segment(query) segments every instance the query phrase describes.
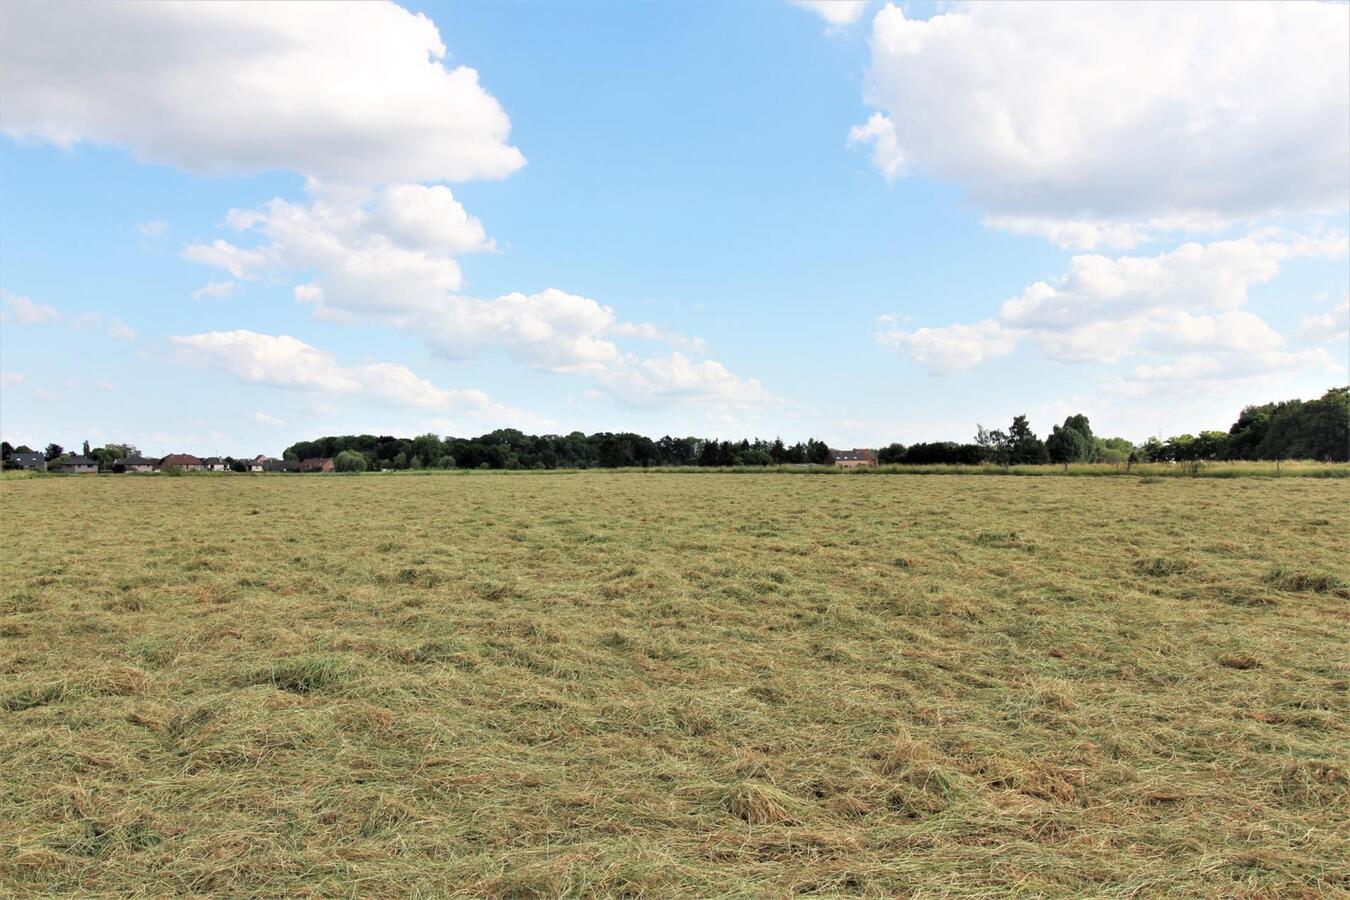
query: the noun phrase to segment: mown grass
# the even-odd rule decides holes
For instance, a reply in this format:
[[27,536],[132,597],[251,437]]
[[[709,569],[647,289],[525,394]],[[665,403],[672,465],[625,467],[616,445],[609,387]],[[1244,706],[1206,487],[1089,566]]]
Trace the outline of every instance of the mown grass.
[[335,894],[358,896],[779,895],[1327,896],[1349,891],[1347,677],[1350,485],[1323,479],[789,478],[769,474],[719,478],[593,472],[426,478],[7,478],[0,486],[7,538],[0,559],[0,895]]

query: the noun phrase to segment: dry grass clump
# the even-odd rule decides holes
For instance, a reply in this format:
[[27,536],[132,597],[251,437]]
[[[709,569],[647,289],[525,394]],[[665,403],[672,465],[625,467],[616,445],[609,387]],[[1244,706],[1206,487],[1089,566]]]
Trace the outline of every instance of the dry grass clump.
[[1267,582],[1282,590],[1296,592],[1307,592],[1336,595],[1345,598],[1350,598],[1350,586],[1343,577],[1328,572],[1314,573],[1294,570],[1283,564],[1274,568],[1266,578]]
[[[0,895],[489,896],[1333,896],[1350,890],[1346,592],[1350,577],[1350,482],[1338,479],[814,477],[588,472],[405,478],[0,479],[8,542],[0,560]],[[81,522],[78,543],[51,532],[55,521]]]

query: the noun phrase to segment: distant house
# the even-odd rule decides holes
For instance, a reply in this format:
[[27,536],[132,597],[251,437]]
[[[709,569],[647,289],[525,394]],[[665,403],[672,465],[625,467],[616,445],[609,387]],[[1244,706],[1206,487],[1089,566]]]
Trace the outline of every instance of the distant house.
[[96,460],[82,455],[75,455],[66,459],[60,468],[63,474],[98,474],[98,464]]
[[214,457],[208,457],[202,460],[203,465],[207,471],[220,472],[225,472],[230,471],[229,465],[220,457],[212,456]]
[[335,472],[334,460],[331,458],[311,458],[305,460],[300,463],[298,471],[303,472]]
[[158,462],[152,459],[147,459],[139,455],[135,455],[116,459],[113,464],[113,471],[118,472],[155,472],[159,466]]
[[47,460],[42,452],[13,452],[8,458],[7,462],[10,466],[28,470],[47,471]]
[[836,466],[843,468],[876,467],[878,463],[875,451],[868,449],[855,449],[850,451],[844,450],[831,450]]
[[200,471],[205,469],[203,461],[192,454],[171,454],[158,461],[161,469],[173,468],[182,471]]
[[263,454],[260,454],[252,460],[248,462],[247,467],[250,472],[262,472],[266,470],[267,463],[271,461],[271,458]]
[[274,459],[268,459],[263,465],[263,471],[268,472],[272,472],[291,473],[300,471],[300,463],[294,460]]

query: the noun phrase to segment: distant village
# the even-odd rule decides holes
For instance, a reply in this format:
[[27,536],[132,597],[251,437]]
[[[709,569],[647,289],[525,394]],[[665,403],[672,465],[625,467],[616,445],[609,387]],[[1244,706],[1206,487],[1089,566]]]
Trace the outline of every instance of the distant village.
[[161,458],[149,458],[134,454],[102,460],[93,455],[63,453],[49,459],[46,453],[19,448],[6,453],[3,468],[11,470],[26,470],[76,475],[104,472],[119,473],[186,472],[277,472],[281,473],[334,472],[336,467],[332,458],[312,458],[303,460],[279,459],[263,455],[248,459],[212,456],[202,458],[188,453],[174,453]]

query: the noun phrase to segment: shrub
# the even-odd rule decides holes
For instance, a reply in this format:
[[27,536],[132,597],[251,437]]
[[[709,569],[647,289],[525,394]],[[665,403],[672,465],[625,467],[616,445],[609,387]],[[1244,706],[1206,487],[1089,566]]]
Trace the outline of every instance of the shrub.
[[364,472],[367,468],[365,456],[359,452],[351,450],[343,450],[334,459],[334,467],[336,472]]

